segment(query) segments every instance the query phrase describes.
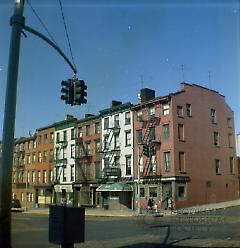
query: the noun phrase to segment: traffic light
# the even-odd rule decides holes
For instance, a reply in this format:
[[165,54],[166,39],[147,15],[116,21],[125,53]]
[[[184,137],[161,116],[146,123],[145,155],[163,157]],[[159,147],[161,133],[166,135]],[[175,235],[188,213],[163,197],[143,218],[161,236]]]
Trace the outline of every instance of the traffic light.
[[61,100],[64,100],[66,104],[69,104],[73,105],[73,85],[71,79],[70,79],[66,81],[62,81],[61,84],[62,86],[61,91],[62,95],[61,96]]
[[85,98],[87,95],[87,91],[86,93],[87,87],[84,81],[85,80],[80,80],[76,79],[74,82],[74,105],[78,105],[85,104],[87,103],[87,99]]
[[148,157],[149,157],[149,148],[147,144],[144,144],[143,147],[143,154]]

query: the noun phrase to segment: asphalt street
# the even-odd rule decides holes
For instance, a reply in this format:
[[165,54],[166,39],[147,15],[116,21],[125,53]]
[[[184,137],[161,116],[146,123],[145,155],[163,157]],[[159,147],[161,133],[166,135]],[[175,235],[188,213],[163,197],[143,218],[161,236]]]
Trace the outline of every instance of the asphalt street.
[[[240,207],[233,207],[231,208],[195,214],[186,214],[166,217],[144,216],[122,217],[98,217],[90,216],[86,217],[85,243],[77,244],[74,247],[117,247],[122,248],[129,247],[133,248],[138,247],[152,247],[181,246],[228,247],[240,247],[240,236],[239,232],[240,228]],[[12,240],[13,248],[28,247],[59,247],[59,245],[52,244],[48,242],[48,216],[44,215],[29,215],[22,213],[13,213],[12,223]]]

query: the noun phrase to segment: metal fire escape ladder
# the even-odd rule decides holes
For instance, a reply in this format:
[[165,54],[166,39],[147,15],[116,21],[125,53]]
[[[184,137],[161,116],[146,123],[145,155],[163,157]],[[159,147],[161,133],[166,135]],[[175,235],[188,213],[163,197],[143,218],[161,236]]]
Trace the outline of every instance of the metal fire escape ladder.
[[[151,169],[151,164],[152,156],[155,154],[156,150],[155,145],[151,144],[149,141],[149,137],[151,128],[152,128],[159,124],[160,118],[158,117],[152,117],[151,119],[146,121],[144,124],[145,128],[146,126],[146,131],[143,140],[143,146],[147,146],[148,153],[148,157],[147,155],[146,158],[143,169],[143,175],[148,176],[150,175]],[[153,149],[153,152],[150,150]],[[142,153],[143,155],[143,150]]]
[[[59,160],[59,155],[62,149],[63,150],[65,146],[66,148],[66,144],[67,142],[65,141],[60,141],[56,143],[60,146],[58,146],[59,150],[58,148],[58,153],[56,153],[56,157],[55,164],[56,165],[55,172],[55,179],[54,183],[55,185],[59,183],[60,183],[60,177],[63,172],[63,168],[66,163],[64,163],[66,159],[64,158]],[[59,167],[58,165],[59,163]],[[62,167],[61,165],[62,163]],[[60,171],[59,169],[60,167]]]

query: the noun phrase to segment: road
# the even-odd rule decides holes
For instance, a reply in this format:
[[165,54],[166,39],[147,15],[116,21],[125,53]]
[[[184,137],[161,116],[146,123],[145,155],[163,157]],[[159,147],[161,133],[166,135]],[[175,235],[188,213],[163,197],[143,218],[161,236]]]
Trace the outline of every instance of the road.
[[[141,216],[131,217],[86,217],[86,222],[85,243],[75,245],[75,247],[91,248],[98,247],[119,247],[123,248],[128,247],[132,248],[143,247],[149,247],[153,248],[157,247],[176,246],[198,246],[219,247],[223,246],[234,247],[240,247],[240,215],[240,207],[233,207],[233,208],[192,215],[180,215],[168,217]],[[22,213],[13,213],[12,237],[13,248],[32,247],[58,247],[60,246],[48,243],[48,216],[44,215],[29,215]]]

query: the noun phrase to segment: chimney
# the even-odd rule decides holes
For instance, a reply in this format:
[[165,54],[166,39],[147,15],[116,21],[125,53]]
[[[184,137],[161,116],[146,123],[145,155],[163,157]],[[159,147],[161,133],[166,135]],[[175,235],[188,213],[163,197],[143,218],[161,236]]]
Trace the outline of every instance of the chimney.
[[155,98],[155,90],[153,90],[148,88],[144,88],[142,89],[141,89],[140,93],[141,103],[151,100]]
[[122,102],[120,101],[112,100],[110,108],[111,106],[111,108],[114,107],[115,107],[122,104]]

